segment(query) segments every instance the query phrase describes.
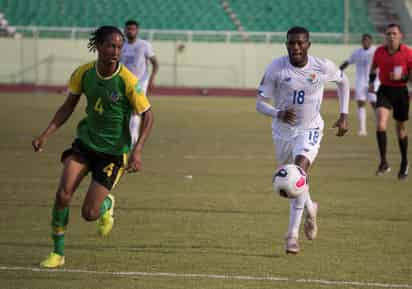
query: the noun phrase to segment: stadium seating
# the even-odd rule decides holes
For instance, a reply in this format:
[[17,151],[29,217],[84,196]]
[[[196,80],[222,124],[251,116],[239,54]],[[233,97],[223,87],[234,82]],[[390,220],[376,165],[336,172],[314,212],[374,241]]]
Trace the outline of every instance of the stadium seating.
[[[309,1],[291,0],[274,1],[270,0],[232,0],[230,2],[232,8],[237,15],[246,31],[285,31],[293,25],[299,25],[307,27],[311,32],[327,32],[336,33],[343,32],[344,20],[344,6],[343,1],[332,0],[313,0]],[[349,31],[354,33],[375,32],[374,28],[368,19],[366,1],[350,1],[350,24]]]
[[[219,0],[119,0],[74,0],[68,1],[46,0],[20,0],[16,1],[0,0],[0,9],[6,16],[10,25],[19,26],[88,27],[94,27],[104,24],[114,24],[122,27],[125,20],[130,18],[139,20],[145,29],[192,30],[237,30],[235,26],[223,9]],[[304,25],[314,32],[343,32],[343,21],[344,17],[343,0],[313,0],[309,1],[291,0],[227,0],[246,31],[286,31],[291,25]],[[350,32],[358,33],[375,31],[367,16],[367,8],[365,0],[350,1]]]

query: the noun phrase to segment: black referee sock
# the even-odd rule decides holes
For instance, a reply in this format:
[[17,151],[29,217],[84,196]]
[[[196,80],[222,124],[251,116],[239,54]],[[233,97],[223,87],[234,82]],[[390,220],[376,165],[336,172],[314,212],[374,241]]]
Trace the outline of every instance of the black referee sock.
[[376,136],[378,144],[381,161],[381,163],[387,163],[386,156],[386,152],[387,140],[386,131],[377,131],[376,134]]
[[408,137],[407,136],[403,138],[399,138],[398,140],[401,156],[401,164],[402,164],[406,165],[408,161],[407,158],[408,141]]

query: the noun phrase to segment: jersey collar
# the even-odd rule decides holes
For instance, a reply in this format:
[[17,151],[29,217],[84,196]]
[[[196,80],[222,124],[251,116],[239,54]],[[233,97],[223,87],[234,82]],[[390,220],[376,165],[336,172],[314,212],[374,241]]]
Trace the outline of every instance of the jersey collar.
[[98,77],[103,80],[109,80],[113,78],[114,76],[118,74],[121,68],[121,63],[118,63],[116,71],[111,75],[106,77],[103,77],[99,72],[97,68],[97,61],[95,64],[95,70]]

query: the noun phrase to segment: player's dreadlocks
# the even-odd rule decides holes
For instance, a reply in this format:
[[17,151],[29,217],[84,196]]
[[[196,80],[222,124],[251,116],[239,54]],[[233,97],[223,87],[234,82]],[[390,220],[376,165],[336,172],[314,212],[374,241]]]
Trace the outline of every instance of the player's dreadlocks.
[[102,44],[110,34],[119,34],[124,40],[124,36],[120,29],[116,27],[112,26],[101,26],[91,33],[89,39],[88,47],[89,51],[94,52],[96,51],[96,45],[98,44]]

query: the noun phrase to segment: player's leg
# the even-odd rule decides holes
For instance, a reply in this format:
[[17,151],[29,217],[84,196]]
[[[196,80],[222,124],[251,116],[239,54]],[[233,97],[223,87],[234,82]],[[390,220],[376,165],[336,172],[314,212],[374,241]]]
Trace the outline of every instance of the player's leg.
[[[309,168],[316,158],[319,151],[320,145],[323,136],[322,129],[312,129],[299,136],[295,145],[293,154],[295,157],[295,163],[303,169],[306,173],[308,175]],[[310,194],[310,187],[308,183],[308,191],[295,199],[297,208],[302,208],[302,203],[305,210],[305,224],[304,229],[306,237],[311,240],[316,238],[318,229],[317,223],[316,223],[318,207],[317,203],[312,201]],[[298,230],[301,222],[301,212],[297,211],[300,215],[297,215],[296,222],[292,225],[294,230]]]
[[64,264],[64,236],[69,217],[69,205],[75,191],[84,177],[88,172],[88,168],[86,164],[74,154],[72,154],[64,158],[63,162],[64,166],[59,186],[56,194],[56,198],[54,206],[52,210],[52,236],[54,244],[53,252],[39,265],[42,267],[49,268],[53,268],[61,266]]
[[380,157],[380,162],[376,174],[377,176],[390,172],[390,168],[386,157],[387,137],[386,132],[387,128],[387,124],[392,106],[389,97],[389,92],[388,87],[380,86],[377,96],[376,108],[375,112],[376,116],[376,136]]
[[[275,154],[278,165],[282,165],[294,162],[293,161],[293,141],[289,141],[282,139],[275,138],[273,139],[275,146]],[[291,230],[291,226],[289,225],[287,233],[285,237],[285,249],[286,253],[296,254],[300,251],[298,240],[298,230],[296,231]],[[291,212],[295,212],[295,205],[292,199],[289,200],[290,206],[290,214],[289,219],[294,218],[295,214]]]
[[357,103],[357,111],[359,122],[359,128],[358,135],[361,136],[365,136],[367,135],[366,122],[367,117],[365,101],[361,100],[358,100]]
[[401,156],[401,160],[400,167],[398,174],[398,178],[401,179],[405,179],[408,175],[408,170],[409,168],[407,155],[408,147],[408,137],[406,127],[406,121],[397,121],[396,125],[396,129],[398,138],[398,142]]
[[366,106],[365,107],[367,96],[367,86],[357,86],[356,89],[357,110],[357,113],[359,122],[359,126],[358,135],[361,136],[366,136],[367,134],[366,119],[367,119]]
[[398,93],[396,96],[393,106],[393,115],[396,122],[396,129],[401,157],[400,170],[399,168],[398,176],[399,180],[404,179],[408,176],[408,168],[409,168],[407,155],[408,145],[408,138],[406,126],[407,122],[409,118],[409,99],[408,92],[406,88],[399,88]]
[[[130,119],[129,126],[129,130],[131,138],[131,147],[133,148],[137,142],[139,138],[140,134],[142,120],[141,122],[141,115],[135,112],[133,112]],[[148,80],[141,82],[141,87],[145,94],[147,93]]]
[[98,219],[98,233],[102,236],[108,235],[112,229],[114,222],[114,210],[115,200],[114,196],[109,193],[119,181],[124,171],[126,156],[107,156],[106,157],[96,156],[91,169],[92,173],[92,181],[88,189],[82,208],[82,216],[87,221],[94,221]]

